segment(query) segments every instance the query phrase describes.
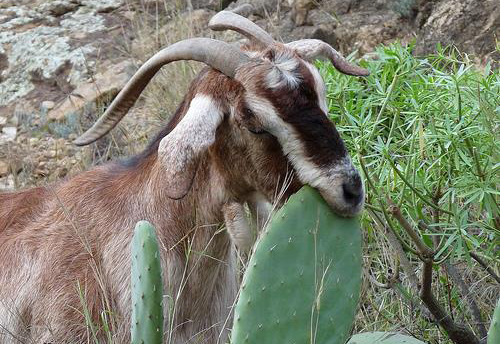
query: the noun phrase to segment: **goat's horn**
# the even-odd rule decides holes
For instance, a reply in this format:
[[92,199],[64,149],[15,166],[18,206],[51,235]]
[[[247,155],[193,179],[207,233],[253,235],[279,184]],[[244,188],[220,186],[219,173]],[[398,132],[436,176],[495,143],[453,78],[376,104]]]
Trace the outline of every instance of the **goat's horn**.
[[351,63],[344,58],[343,56],[327,43],[317,39],[304,39],[288,43],[285,45],[293,49],[306,60],[311,60],[322,57],[329,59],[336,69],[345,74],[357,76],[367,76],[371,73],[369,71]]
[[274,39],[265,31],[257,25],[248,19],[230,11],[221,11],[211,18],[208,25],[213,31],[233,30],[243,35],[252,41],[259,43],[265,47],[272,45],[275,43]]
[[149,82],[161,67],[171,62],[181,60],[193,60],[202,62],[223,73],[229,77],[233,78],[238,67],[242,64],[248,61],[248,57],[238,49],[224,42],[207,38],[194,38],[178,42],[162,50],[149,59],[133,76],[119,93],[105,112],[92,127],[73,142],[80,146],[89,144],[97,140],[107,134],[111,129],[115,127],[133,105]]

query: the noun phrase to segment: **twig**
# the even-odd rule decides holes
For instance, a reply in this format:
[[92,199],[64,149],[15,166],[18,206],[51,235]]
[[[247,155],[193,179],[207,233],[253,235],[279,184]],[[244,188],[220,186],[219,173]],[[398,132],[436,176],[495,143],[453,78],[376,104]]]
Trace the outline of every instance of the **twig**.
[[500,285],[500,278],[493,270],[490,266],[488,266],[486,262],[474,252],[469,252],[470,256],[480,264]]
[[420,258],[423,262],[421,298],[438,323],[447,333],[449,338],[457,344],[480,344],[479,339],[468,329],[455,323],[448,313],[446,313],[434,296],[432,290],[433,258],[433,252],[421,239],[414,229],[402,215],[398,207],[392,203],[391,206],[391,212],[405,230],[414,241],[424,259]]
[[468,287],[461,276],[459,272],[453,265],[446,261],[443,265],[449,275],[453,281],[458,287],[460,291],[462,296],[466,299],[469,305],[469,311],[473,318],[475,322],[481,338],[487,338],[487,331],[479,309],[477,305],[476,301],[472,295]]
[[430,201],[425,198],[420,191],[415,188],[402,174],[396,166],[394,162],[390,157],[391,156],[387,156],[387,159],[396,173],[402,180],[415,194],[417,196],[425,203],[435,209],[437,209],[444,213],[448,214],[449,215],[454,215],[452,212],[438,207]]
[[385,232],[387,240],[395,252],[400,264],[401,264],[403,269],[406,273],[411,286],[417,291],[420,289],[419,284],[418,278],[410,262],[407,257],[399,240],[390,229],[385,226],[379,216],[375,213],[369,211],[376,224]]
[[389,228],[392,232],[392,234],[396,236],[401,245],[408,251],[418,256],[419,252],[410,247],[394,228],[385,208],[385,204],[383,203],[382,198],[372,181],[370,176],[367,171],[366,168],[363,157],[359,154],[359,161],[364,174],[368,183],[370,187],[378,198],[378,201],[382,207],[381,210],[387,223]]
[[414,242],[420,252],[425,258],[429,258],[433,257],[433,252],[422,240],[419,235],[402,215],[399,206],[395,205],[393,201],[388,198],[389,207],[389,211],[396,219]]
[[[443,265],[447,273],[451,278],[454,284],[456,284],[458,287],[462,296],[466,299],[469,305],[469,312],[473,317],[478,328],[479,333],[482,338],[486,338],[487,332],[480,312],[475,299],[473,297],[468,287],[463,280],[458,270],[448,261],[449,255],[447,255],[443,260]],[[435,233],[440,232],[439,227],[433,228],[429,226],[422,221],[420,221],[419,225]],[[472,252],[468,252],[472,255],[477,255]],[[451,308],[451,302],[450,304],[450,310]]]
[[369,273],[365,267],[363,270],[363,272],[364,274],[370,282],[371,283],[377,287],[385,289],[390,289],[392,288],[392,284],[393,282],[391,278],[387,279],[389,280],[388,283],[384,283],[378,282],[378,280]]
[[[477,173],[481,181],[486,182],[485,174],[483,170],[481,168],[479,159],[476,148],[475,150],[470,140],[467,136],[464,140],[467,148],[468,148],[469,152],[473,159],[476,167]],[[495,207],[499,208],[499,206],[494,197],[492,197],[492,202],[497,206]],[[495,219],[495,223],[498,227],[497,221],[498,223],[498,217],[496,217]]]
[[473,159],[476,167],[477,173],[479,177],[483,183],[485,181],[484,174],[481,168],[478,156],[477,156],[476,152],[471,143],[469,138],[467,136],[464,140],[465,143],[467,148],[468,148],[469,152]]
[[396,70],[396,73],[392,81],[387,90],[387,94],[383,102],[379,112],[375,120],[374,125],[366,140],[366,142],[370,142],[372,137],[374,134],[376,128],[380,121],[382,113],[384,112],[386,107],[388,103],[388,101],[392,94],[395,85],[397,81],[399,76]]
[[432,260],[429,259],[423,262],[422,287],[421,294],[421,298],[435,318],[440,326],[445,330],[452,341],[458,344],[480,344],[479,339],[468,329],[460,325],[457,325],[447,313],[443,309],[435,298],[432,292],[432,279],[433,265]]

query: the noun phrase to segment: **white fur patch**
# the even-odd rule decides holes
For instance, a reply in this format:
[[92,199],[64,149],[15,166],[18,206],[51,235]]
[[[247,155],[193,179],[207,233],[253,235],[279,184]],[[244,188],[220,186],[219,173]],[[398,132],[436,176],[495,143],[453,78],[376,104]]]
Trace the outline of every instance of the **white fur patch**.
[[327,115],[328,115],[328,110],[326,100],[326,89],[325,84],[320,74],[316,68],[311,63],[305,62],[305,64],[313,76],[315,83],[315,90],[318,96],[319,105],[322,111]]
[[223,115],[216,103],[209,95],[198,94],[191,100],[189,108],[184,117],[176,127],[162,141],[159,148],[160,152],[172,151],[171,158],[175,165],[182,164],[183,156],[183,152],[186,147],[190,147],[195,154],[207,148],[215,141],[215,130],[223,119]]
[[274,68],[267,74],[266,79],[266,85],[270,88],[275,88],[285,86],[292,88],[296,88],[299,84],[301,80],[300,75],[295,72],[297,68],[299,63],[297,59],[287,51],[278,51],[275,56],[274,61],[271,62]]
[[158,153],[168,175],[168,185],[165,185],[170,198],[182,198],[189,189],[196,168],[193,165],[199,155],[215,142],[215,133],[218,126],[223,119],[223,114],[211,96],[200,94],[192,98],[189,108],[184,117],[180,122],[166,137],[162,139],[159,146]]

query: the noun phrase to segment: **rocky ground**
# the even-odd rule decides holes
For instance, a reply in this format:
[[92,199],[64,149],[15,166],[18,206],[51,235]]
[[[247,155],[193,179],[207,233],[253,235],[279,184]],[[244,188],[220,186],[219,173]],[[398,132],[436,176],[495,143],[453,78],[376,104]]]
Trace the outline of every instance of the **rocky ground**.
[[[491,62],[496,68],[500,59],[497,40],[500,36],[500,3],[496,0],[325,0],[321,1],[299,0],[239,0],[235,2],[227,0],[1,0],[0,5],[0,190],[11,189],[50,182],[80,170],[97,161],[105,160],[114,155],[134,153],[140,147],[124,145],[132,138],[137,142],[143,142],[159,119],[167,116],[182,93],[188,77],[197,71],[180,63],[177,70],[168,72],[143,100],[130,119],[114,137],[92,148],[82,149],[72,145],[71,140],[94,119],[144,60],[163,46],[180,39],[203,35],[233,40],[238,38],[233,34],[216,35],[205,28],[209,18],[217,11],[226,7],[233,8],[245,3],[252,3],[256,12],[249,17],[279,40],[288,41],[303,38],[320,38],[346,54],[356,51],[359,56],[369,53],[379,44],[385,44],[398,39],[404,42],[416,40],[416,54],[425,54],[433,51],[437,43],[455,45],[481,67]],[[159,116],[148,116],[152,112],[160,112]]]

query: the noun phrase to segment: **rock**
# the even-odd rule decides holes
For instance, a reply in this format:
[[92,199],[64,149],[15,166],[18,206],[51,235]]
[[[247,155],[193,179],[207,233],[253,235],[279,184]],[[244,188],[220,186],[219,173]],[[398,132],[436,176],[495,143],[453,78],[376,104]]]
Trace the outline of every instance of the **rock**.
[[131,21],[135,20],[137,16],[137,12],[135,11],[128,10],[123,12],[122,11],[122,15],[126,18]]
[[4,126],[5,126],[7,122],[7,118],[3,116],[0,116],[0,129]]
[[435,51],[436,44],[439,43],[445,46],[453,44],[463,51],[476,56],[479,63],[484,64],[488,61],[494,61],[498,64],[500,60],[500,51],[495,48],[497,40],[500,35],[500,2],[496,0],[477,1],[473,0],[452,0],[431,2],[423,0],[419,4],[423,15],[419,17],[420,24],[424,23],[417,37],[416,54],[426,54]]
[[306,22],[309,11],[314,8],[318,5],[317,1],[313,0],[287,0],[292,9],[291,13],[291,17],[293,21],[297,26],[303,26]]
[[0,136],[0,144],[7,142],[10,142],[15,140],[17,135],[17,128],[15,127],[3,127]]
[[50,110],[54,108],[55,104],[53,101],[43,101],[41,105],[42,109],[46,110]]
[[67,13],[73,11],[77,6],[78,8],[79,4],[73,1],[61,0],[54,0],[52,1],[46,2],[42,4],[39,8],[40,11],[50,15],[56,16],[60,16]]
[[[97,47],[90,43],[75,46],[71,38],[72,35],[84,33],[89,34],[105,29],[103,18],[93,15],[74,14],[66,17],[60,22],[61,26],[47,26],[43,25],[13,30],[11,29],[18,26],[19,19],[26,24],[41,20],[40,15],[24,10],[19,10],[24,17],[17,17],[0,25],[0,52],[8,55],[8,66],[2,73],[3,81],[0,85],[0,104],[6,104],[26,95],[44,84],[49,84],[74,85],[86,80],[89,76],[89,71],[95,64],[93,59],[89,60],[89,56],[95,54]],[[8,47],[9,51],[3,50],[2,46]]]
[[11,174],[5,177],[1,178],[0,179],[0,191],[11,191],[15,189],[15,183],[14,178]]
[[[13,113],[17,105],[21,103],[38,111],[43,101],[59,100],[79,85],[88,81],[96,73],[97,61],[115,61],[117,56],[116,51],[116,41],[122,38],[123,30],[127,33],[127,39],[131,40],[134,34],[129,31],[130,21],[126,21],[119,10],[112,14],[105,13],[123,7],[125,0],[0,0],[0,74],[0,112]],[[112,30],[119,27],[121,30]]]
[[9,120],[8,121],[8,122],[10,125],[11,126],[17,127],[19,123],[19,117],[15,114],[12,116],[11,116]]
[[37,177],[42,178],[47,176],[48,175],[48,171],[38,168],[36,169],[35,169],[33,173],[35,177]]
[[0,3],[0,9],[3,9],[8,8],[14,6],[16,0],[2,0]]
[[45,151],[44,156],[47,158],[51,159],[56,157],[57,155],[57,154],[56,150],[47,150],[49,151]]
[[98,12],[109,12],[118,8],[123,5],[124,1],[125,0],[78,0],[80,1],[82,5],[86,6]]
[[200,8],[208,9],[216,11],[219,11],[225,9],[230,4],[235,1],[233,0],[188,0],[186,1],[187,5],[187,8],[196,9],[202,9]]
[[8,164],[7,163],[0,160],[0,177],[3,177],[10,173],[10,169]]
[[62,178],[66,176],[67,175],[69,171],[67,167],[61,167],[56,170],[56,176],[57,174],[58,178]]
[[103,73],[96,74],[93,82],[83,83],[77,88],[61,103],[48,113],[49,120],[61,121],[67,115],[71,113],[76,113],[82,110],[86,105],[93,104],[103,101],[105,102],[111,99],[121,90],[132,74],[133,64],[129,61],[125,61],[112,66]]
[[254,13],[255,10],[251,4],[245,3],[246,4],[239,5],[239,6],[232,9],[231,10],[232,12],[240,15],[247,18]]

